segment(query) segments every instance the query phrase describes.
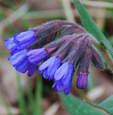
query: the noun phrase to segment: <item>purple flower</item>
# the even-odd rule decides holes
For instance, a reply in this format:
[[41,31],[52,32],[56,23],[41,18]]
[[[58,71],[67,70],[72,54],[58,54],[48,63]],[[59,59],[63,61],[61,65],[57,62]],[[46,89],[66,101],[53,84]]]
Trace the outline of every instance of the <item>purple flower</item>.
[[63,63],[55,73],[54,77],[55,81],[54,86],[53,84],[53,89],[54,87],[56,91],[64,91],[65,96],[66,95],[69,94],[71,89],[72,79],[73,65],[72,63],[68,64],[68,62],[64,62],[66,63]]
[[63,63],[55,73],[54,78],[56,81],[60,81],[63,83],[61,84],[67,85],[70,80],[71,80],[73,69],[73,64],[70,63],[69,65],[68,62],[64,62],[66,63]]
[[52,87],[53,88],[57,91],[61,92],[64,91],[64,94],[67,95],[70,93],[71,89],[71,82],[73,81],[71,81],[68,87],[66,87],[62,84],[58,84],[55,82]]
[[86,70],[86,69],[81,73],[79,73],[76,85],[77,88],[84,89],[87,87],[88,83],[88,74]]
[[39,48],[41,49],[36,49],[32,50],[27,53],[28,59],[30,63],[38,64],[39,63],[46,57],[48,53],[45,48]]
[[23,50],[20,49],[17,49],[17,47],[15,47],[11,50],[10,54],[13,55]]
[[14,43],[13,39],[14,41],[14,37],[11,38],[4,41],[6,41],[5,46],[7,49],[11,50],[15,48],[16,47],[18,46]]
[[29,30],[29,31],[22,32],[18,34],[14,35],[14,43],[18,44],[18,48],[24,48],[28,46],[36,40],[35,34],[36,34],[33,30]]
[[22,73],[26,73],[24,72],[28,71],[28,76],[32,76],[34,73],[36,68],[36,64],[32,64],[28,61],[28,57],[25,55],[27,54],[29,50],[27,49],[25,49],[15,54],[9,58],[10,65],[11,63],[15,68],[16,70]]
[[73,64],[71,63],[69,64],[68,65],[68,70],[67,74],[63,76],[62,80],[62,84],[65,86],[69,86],[71,84],[72,78],[73,66]]
[[66,76],[68,72],[68,63],[66,62],[62,64],[59,69],[55,72],[54,79],[57,81],[62,79],[64,75],[65,76]]
[[44,78],[47,79],[53,79],[54,77],[54,75],[56,71],[59,67],[61,63],[61,59],[60,58],[56,56],[53,56],[50,58],[42,64],[39,66],[38,71],[39,73],[43,73]]
[[18,49],[17,50],[18,45],[14,43],[14,38],[14,37],[3,41],[6,41],[5,46],[7,49],[11,50],[10,54],[12,55],[22,50]]
[[28,51],[28,49],[25,49],[15,54],[9,58],[9,60],[10,64],[14,65],[20,63],[20,61],[23,61],[26,57],[26,55]]
[[70,93],[72,81],[72,74],[78,67],[77,72],[78,77],[76,85],[78,89],[79,88],[83,89],[87,87],[88,81],[88,77],[89,69],[91,62],[93,63],[95,67],[99,70],[103,70],[104,66],[103,62],[99,53],[95,48],[92,43],[92,35],[91,35],[83,28],[77,24],[72,23],[70,22],[62,21],[56,20],[58,21],[52,21],[41,25],[34,28],[30,28],[30,30],[28,31],[22,32],[13,36],[13,37],[7,40],[5,45],[7,49],[11,50],[10,55],[11,53],[11,57],[9,59],[10,64],[14,66],[16,70],[22,73],[28,72],[28,76],[32,76],[34,74],[37,64],[44,60],[46,62],[44,62],[40,65],[38,69],[39,73],[43,73],[44,78],[49,80],[54,79],[54,83],[52,88],[55,88],[56,91],[64,91],[65,96],[66,95]]
[[29,46],[31,44],[36,40],[36,37],[34,36],[35,34],[35,32],[31,30],[30,31],[22,32],[18,34],[14,35],[15,36],[7,40],[4,41],[6,41],[5,45],[7,49],[11,50],[10,54],[13,55],[18,52]]
[[36,65],[38,64],[31,64],[31,67],[30,65],[29,70],[27,74],[29,75],[27,76],[32,76],[34,73],[36,69]]

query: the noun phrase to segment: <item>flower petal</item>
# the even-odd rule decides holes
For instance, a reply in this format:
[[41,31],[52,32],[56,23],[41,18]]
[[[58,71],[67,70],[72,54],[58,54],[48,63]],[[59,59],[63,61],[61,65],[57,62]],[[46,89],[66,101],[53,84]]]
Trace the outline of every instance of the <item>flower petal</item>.
[[66,62],[64,63],[63,63],[59,69],[55,72],[54,79],[56,80],[60,80],[63,76],[67,74],[68,70],[68,63]]
[[49,79],[49,77],[47,73],[47,70],[45,70],[43,74],[43,76],[45,79]]
[[36,64],[33,64],[28,71],[28,76],[32,76],[34,73],[36,69]]
[[44,51],[46,49],[44,48],[40,48],[38,49],[34,49],[28,52],[27,55],[27,56],[31,56],[35,54],[38,54]]
[[11,57],[10,57],[9,61],[12,65],[17,64],[20,60],[24,60],[26,57],[26,55],[28,51],[29,50],[25,49],[15,54]]
[[11,38],[7,40],[5,44],[5,47],[10,50],[17,46],[14,42],[14,40],[13,42],[14,38]]
[[72,64],[69,64],[68,72],[62,79],[62,83],[65,85],[70,84],[70,82],[72,78],[73,66]]
[[77,88],[84,89],[87,87],[88,81],[88,73],[87,72],[83,72],[83,73],[78,75],[78,78],[76,84]]
[[54,75],[56,71],[60,66],[61,62],[61,59],[58,57],[54,57],[54,60],[51,60],[51,64],[49,66],[47,70],[47,72],[50,77],[50,79],[53,79],[54,77]]
[[52,62],[56,59],[55,58],[54,56],[50,58],[43,63],[38,67],[38,71],[39,73],[43,73],[43,72],[50,64]]
[[31,30],[23,32],[22,32],[18,34],[14,35],[14,42],[17,44],[19,44],[23,42],[31,40],[34,36],[35,34],[35,32]]
[[66,95],[68,95],[70,93],[71,89],[71,83],[68,88],[65,88],[64,93]]

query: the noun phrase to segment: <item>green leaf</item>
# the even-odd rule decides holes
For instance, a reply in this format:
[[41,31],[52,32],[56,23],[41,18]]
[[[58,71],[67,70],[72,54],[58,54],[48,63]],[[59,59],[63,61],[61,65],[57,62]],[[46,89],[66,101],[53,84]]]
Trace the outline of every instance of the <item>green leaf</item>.
[[113,53],[113,52],[108,46],[105,41],[101,40],[103,41],[100,41],[101,46],[103,46],[102,48],[103,52],[105,50],[107,50]]
[[27,115],[25,108],[25,101],[22,90],[20,78],[20,73],[17,72],[17,78],[18,92],[19,100],[19,104],[21,111],[21,115]]
[[60,96],[64,104],[70,115],[104,115],[104,114],[95,109],[88,105],[82,102],[82,101],[70,94],[66,96],[67,95],[64,95],[61,91]]
[[111,96],[101,103],[99,104],[95,104],[88,101],[86,101],[87,103],[95,107],[100,108],[104,110],[110,114],[111,115],[113,115],[113,95]]
[[[93,35],[97,40],[100,44],[100,40],[101,41],[107,42],[106,43],[110,50],[113,50],[112,46],[111,45],[100,30],[97,26],[93,20],[84,7],[80,2],[79,0],[73,0],[76,7],[78,11],[82,22],[87,31]],[[110,53],[112,57],[113,57],[113,54],[111,53]]]

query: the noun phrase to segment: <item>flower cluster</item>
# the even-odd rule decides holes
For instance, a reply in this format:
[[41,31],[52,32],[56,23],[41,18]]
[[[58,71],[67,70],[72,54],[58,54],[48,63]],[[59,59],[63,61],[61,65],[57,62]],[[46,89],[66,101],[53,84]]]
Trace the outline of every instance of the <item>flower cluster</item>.
[[91,35],[84,30],[84,28],[77,24],[65,21],[61,21],[57,20],[58,21],[53,21],[46,23],[34,28],[30,28],[30,30],[25,32],[22,32],[13,36],[13,37],[7,40],[5,45],[7,49],[11,50],[11,57],[8,59],[10,63],[14,66],[16,70],[22,73],[24,73],[28,71],[28,76],[32,76],[34,73],[36,69],[36,65],[41,62],[44,61],[38,68],[38,73],[43,73],[43,77],[50,80],[54,79],[54,83],[52,87],[53,89],[54,87],[56,91],[64,91],[65,96],[66,95],[70,93],[74,71],[77,69],[77,73],[78,77],[76,84],[77,88],[79,88],[83,89],[87,87],[88,81],[88,77],[89,69],[91,62],[93,63],[95,67],[99,70],[103,70],[104,69],[104,65],[100,56],[100,55],[92,43],[92,35]]

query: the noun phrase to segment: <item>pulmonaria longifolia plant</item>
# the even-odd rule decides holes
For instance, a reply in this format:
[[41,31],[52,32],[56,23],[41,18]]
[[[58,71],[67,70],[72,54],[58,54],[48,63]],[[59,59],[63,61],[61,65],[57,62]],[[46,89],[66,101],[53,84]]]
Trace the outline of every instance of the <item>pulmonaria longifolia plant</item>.
[[83,89],[87,87],[88,81],[89,68],[91,63],[91,61],[98,70],[102,70],[104,69],[104,65],[101,58],[99,53],[93,45],[92,42],[93,36],[87,32],[84,28],[77,24],[65,21],[61,21],[57,20],[58,21],[53,21],[46,23],[43,24],[34,28],[30,28],[28,31],[22,32],[13,36],[13,37],[7,40],[5,45],[7,49],[11,50],[11,57],[8,59],[10,63],[14,66],[16,70],[22,73],[28,72],[28,76],[32,76],[34,73],[36,69],[37,64],[41,63],[39,62],[43,62],[38,68],[38,73],[43,73],[43,77],[50,80],[54,79],[54,83],[52,87],[53,89],[54,87],[56,91],[64,91],[65,96],[66,95],[70,93],[74,71],[77,69],[77,74],[78,76],[76,84],[77,88],[79,88]]

